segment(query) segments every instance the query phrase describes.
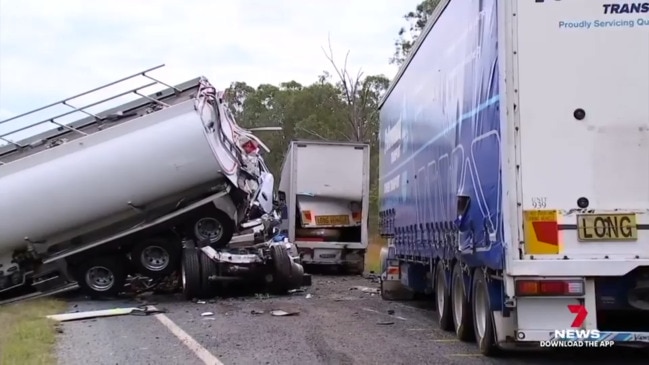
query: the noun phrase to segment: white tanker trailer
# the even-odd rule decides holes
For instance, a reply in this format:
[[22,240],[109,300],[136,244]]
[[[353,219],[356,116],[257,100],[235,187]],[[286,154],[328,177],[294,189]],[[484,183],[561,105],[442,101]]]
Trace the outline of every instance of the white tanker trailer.
[[[42,293],[62,291],[78,286],[93,295],[113,295],[122,289],[128,275],[136,273],[152,278],[165,277],[179,268],[183,240],[210,240],[214,247],[226,246],[247,217],[252,205],[268,212],[272,209],[272,193],[273,179],[258,153],[264,144],[249,132],[237,126],[216,90],[202,77],[172,87],[146,74],[159,66],[53,104],[0,122],[0,300],[16,296],[26,288]],[[138,78],[146,78],[148,83],[83,107],[73,107],[70,100],[103,93],[110,87],[124,85]],[[141,98],[100,113],[91,112],[92,108],[133,92]],[[68,112],[35,120],[34,116],[58,106],[71,108]],[[57,128],[24,138],[18,136],[48,123]],[[152,95],[142,94],[140,90],[160,83],[167,88]],[[88,117],[70,123],[62,122],[62,118],[82,113]]]

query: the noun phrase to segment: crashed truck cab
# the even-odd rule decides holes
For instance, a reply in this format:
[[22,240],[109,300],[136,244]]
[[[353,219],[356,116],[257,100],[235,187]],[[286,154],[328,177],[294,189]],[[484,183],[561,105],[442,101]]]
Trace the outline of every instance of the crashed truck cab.
[[207,239],[199,241],[187,240],[183,241],[183,251],[181,275],[183,294],[189,301],[196,298],[209,299],[219,295],[220,289],[232,283],[243,284],[251,288],[258,288],[276,294],[285,294],[294,289],[311,285],[311,276],[305,273],[296,245],[288,240],[276,227],[279,223],[279,214],[276,209],[272,214],[265,214],[260,218],[250,222],[248,233],[237,236],[226,246],[215,247],[214,240]]

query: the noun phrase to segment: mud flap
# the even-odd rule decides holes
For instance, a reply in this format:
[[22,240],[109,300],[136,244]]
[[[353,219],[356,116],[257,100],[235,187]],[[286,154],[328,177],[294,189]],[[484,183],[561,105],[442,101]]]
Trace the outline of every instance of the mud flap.
[[380,288],[381,298],[385,300],[410,300],[414,298],[414,293],[401,283],[400,276],[400,269],[398,260],[386,260],[383,273],[381,274],[380,281]]

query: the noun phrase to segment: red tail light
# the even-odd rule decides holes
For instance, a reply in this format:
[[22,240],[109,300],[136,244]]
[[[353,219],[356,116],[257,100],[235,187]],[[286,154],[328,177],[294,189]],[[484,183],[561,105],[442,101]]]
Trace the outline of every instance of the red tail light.
[[585,284],[583,280],[530,280],[516,280],[516,296],[522,297],[527,296],[579,296],[584,295],[585,288]]

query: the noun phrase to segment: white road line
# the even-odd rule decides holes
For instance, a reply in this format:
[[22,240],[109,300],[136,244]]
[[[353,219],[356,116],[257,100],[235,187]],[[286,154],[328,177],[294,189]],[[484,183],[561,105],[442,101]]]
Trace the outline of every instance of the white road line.
[[164,314],[159,313],[152,315],[160,322],[172,333],[191,351],[206,365],[224,365],[223,363],[178,326]]
[[369,312],[380,314],[387,316],[388,316],[391,318],[396,318],[400,320],[406,321],[407,319],[403,317],[399,316],[392,315],[386,314],[376,310],[369,308],[364,307],[360,309]]

